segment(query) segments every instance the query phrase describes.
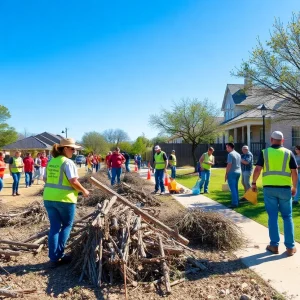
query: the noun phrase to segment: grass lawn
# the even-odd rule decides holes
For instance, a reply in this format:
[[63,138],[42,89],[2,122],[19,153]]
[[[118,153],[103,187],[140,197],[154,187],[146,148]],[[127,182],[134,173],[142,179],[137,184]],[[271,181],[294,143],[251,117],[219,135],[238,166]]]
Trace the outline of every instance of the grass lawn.
[[[258,204],[255,206],[248,202],[242,204],[234,210],[248,217],[263,225],[267,227],[268,218],[264,206],[262,190],[261,185],[261,175],[258,181],[257,180],[257,185],[259,190],[258,195]],[[208,197],[228,207],[231,203],[231,196],[230,192],[223,192],[221,189],[222,185],[224,182],[225,168],[220,169],[212,169],[209,187],[209,192]],[[190,173],[193,172],[193,168],[186,169],[177,169],[177,182],[191,189],[195,184],[197,180],[197,175]],[[293,209],[293,215],[295,230],[295,239],[300,243],[300,206],[295,206]],[[239,192],[240,198],[245,193],[240,180],[239,185]],[[281,217],[279,217],[280,230],[283,234],[283,226]]]

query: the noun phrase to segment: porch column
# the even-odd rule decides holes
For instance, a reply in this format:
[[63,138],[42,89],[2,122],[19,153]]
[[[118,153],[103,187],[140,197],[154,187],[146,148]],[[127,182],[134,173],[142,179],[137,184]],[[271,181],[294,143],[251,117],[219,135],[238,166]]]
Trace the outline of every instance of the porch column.
[[234,143],[237,143],[237,128],[234,128]]
[[250,150],[251,149],[250,146],[251,146],[250,143],[251,145],[250,134],[250,124],[247,124],[247,144]]
[[229,137],[229,130],[226,130],[224,134],[225,136],[225,143],[228,143]]
[[245,139],[244,130],[244,126],[242,126],[242,143],[245,143]]

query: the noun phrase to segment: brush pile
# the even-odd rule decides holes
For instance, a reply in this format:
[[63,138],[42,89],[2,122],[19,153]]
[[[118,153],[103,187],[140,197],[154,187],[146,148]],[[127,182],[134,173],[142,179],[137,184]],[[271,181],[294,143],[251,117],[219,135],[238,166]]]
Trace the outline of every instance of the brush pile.
[[172,285],[183,281],[186,274],[206,268],[193,255],[193,250],[185,246],[189,241],[138,207],[92,177],[92,182],[111,196],[111,200],[105,199],[96,209],[80,230],[80,235],[69,244],[73,255],[73,268],[81,273],[80,281],[86,278],[96,286],[101,286],[102,282],[116,283],[124,280],[125,290],[128,283],[135,286],[140,282],[150,285],[163,283],[166,288],[166,293],[170,293]]
[[173,216],[171,220],[166,221],[171,227],[178,228],[179,232],[196,244],[200,244],[220,250],[236,250],[242,247],[245,243],[245,239],[241,230],[233,221],[218,213],[211,211],[205,211],[198,209],[191,209],[182,212],[175,217]]
[[47,219],[47,215],[44,207],[42,203],[38,201],[34,201],[26,207],[23,208],[15,211],[11,211],[8,213],[4,213],[0,214],[0,227],[16,226],[22,226],[28,224],[36,224],[46,220]]

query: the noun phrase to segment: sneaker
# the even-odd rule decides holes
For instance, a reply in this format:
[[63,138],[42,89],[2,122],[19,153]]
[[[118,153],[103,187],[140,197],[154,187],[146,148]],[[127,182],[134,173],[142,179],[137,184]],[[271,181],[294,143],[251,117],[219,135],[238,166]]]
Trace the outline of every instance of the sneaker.
[[165,193],[165,191],[164,191],[160,193],[160,195],[164,195]]
[[66,264],[71,263],[73,257],[70,255],[65,255],[58,261],[62,264]]

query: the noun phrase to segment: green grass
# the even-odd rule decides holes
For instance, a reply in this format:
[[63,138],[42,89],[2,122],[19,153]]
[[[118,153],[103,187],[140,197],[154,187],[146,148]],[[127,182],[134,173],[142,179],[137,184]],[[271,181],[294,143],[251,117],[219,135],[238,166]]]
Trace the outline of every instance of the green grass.
[[[257,182],[258,190],[258,205],[253,205],[248,202],[241,204],[242,205],[234,210],[249,218],[267,227],[268,225],[268,217],[264,206],[262,190],[261,185],[261,175]],[[221,188],[224,182],[225,170],[223,167],[222,169],[212,169],[209,187],[209,192],[208,197],[228,207],[231,203],[231,196],[230,192],[223,192]],[[197,180],[197,175],[190,175],[193,169],[185,169],[177,170],[177,182],[191,189],[195,184]],[[300,243],[300,206],[293,207],[293,217],[295,229],[295,239]],[[240,180],[239,185],[239,195],[241,198],[244,193],[244,190],[242,186]],[[281,233],[283,233],[283,226],[281,217],[279,217],[279,224]]]

